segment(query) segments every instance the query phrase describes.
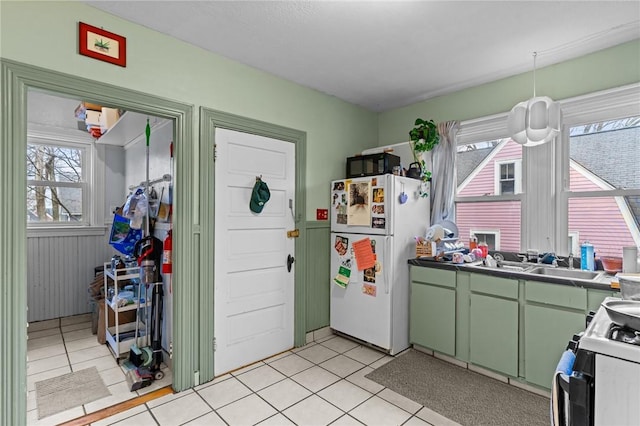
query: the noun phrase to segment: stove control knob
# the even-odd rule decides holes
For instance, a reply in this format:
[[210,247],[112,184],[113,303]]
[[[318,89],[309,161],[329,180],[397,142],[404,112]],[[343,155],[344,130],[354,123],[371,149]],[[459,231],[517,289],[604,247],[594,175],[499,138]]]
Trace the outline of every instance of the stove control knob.
[[589,313],[587,314],[585,322],[586,326],[587,328],[594,317],[596,313],[595,311],[589,311]]

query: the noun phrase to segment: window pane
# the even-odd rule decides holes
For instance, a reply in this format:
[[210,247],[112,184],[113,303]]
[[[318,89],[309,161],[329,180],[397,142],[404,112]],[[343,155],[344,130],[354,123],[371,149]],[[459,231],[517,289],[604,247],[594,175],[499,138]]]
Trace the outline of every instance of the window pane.
[[27,180],[66,182],[82,182],[82,159],[83,149],[58,146],[49,145],[29,144],[27,147]]
[[[493,247],[490,244],[490,250],[498,246],[500,250],[511,251],[520,251],[521,211],[521,205],[520,201],[497,201],[493,202],[456,202],[456,223],[459,229],[460,240],[467,245],[470,237],[472,233],[482,234],[485,233],[491,233],[496,234],[496,240]],[[483,241],[479,237],[478,242]]]
[[570,190],[575,192],[617,189],[640,189],[640,117],[631,117],[625,119],[596,123],[570,128]]
[[28,185],[27,190],[27,221],[32,223],[45,222],[77,222],[83,220],[82,201],[82,188],[76,188],[32,185]]
[[511,180],[512,181],[502,181],[501,184],[501,193],[504,194],[514,194],[515,192],[515,181]]
[[595,246],[595,254],[605,256],[622,256],[622,247],[637,245],[633,237],[638,237],[638,228],[637,215],[632,214],[630,199],[634,198],[637,206],[638,197],[588,197],[580,198],[569,198],[568,212],[569,216],[568,226],[570,235],[577,235],[580,244],[587,240]]
[[[459,145],[457,150],[456,159],[457,180],[458,188],[457,193],[458,197],[471,196],[496,195],[496,176],[501,176],[505,173],[504,178],[516,179],[514,162],[522,159],[522,146],[509,139],[498,140]],[[510,164],[498,164],[506,162]]]
[[502,180],[509,179],[514,179],[515,173],[514,163],[508,163],[506,164],[501,164],[500,169],[500,175]]
[[486,243],[488,247],[489,250],[496,250],[496,234],[488,233],[475,233],[478,243]]

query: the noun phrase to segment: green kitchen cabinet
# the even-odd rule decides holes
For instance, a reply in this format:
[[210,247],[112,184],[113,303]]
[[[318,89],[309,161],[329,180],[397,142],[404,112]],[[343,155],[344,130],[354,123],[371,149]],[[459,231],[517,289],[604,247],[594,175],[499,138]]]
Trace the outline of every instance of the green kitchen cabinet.
[[480,274],[471,274],[470,283],[470,329],[469,360],[473,364],[493,370],[514,377],[518,377],[518,337],[519,323],[518,280],[501,278]]
[[558,362],[572,336],[585,329],[585,314],[587,307],[587,290],[583,288],[527,281],[525,286],[526,290],[524,312],[524,337],[525,377],[526,381],[550,389],[553,375]]
[[451,356],[455,356],[456,293],[456,272],[434,268],[416,267],[411,266],[410,327],[410,343],[418,345]]
[[613,290],[609,290],[587,289],[587,307],[588,311],[597,311],[597,310],[606,297],[620,297],[619,292],[614,292]]

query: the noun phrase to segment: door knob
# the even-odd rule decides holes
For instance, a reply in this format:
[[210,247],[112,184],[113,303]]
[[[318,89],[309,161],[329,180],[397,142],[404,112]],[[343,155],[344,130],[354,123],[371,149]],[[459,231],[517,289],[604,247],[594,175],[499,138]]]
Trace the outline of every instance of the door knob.
[[288,272],[291,272],[291,268],[294,262],[295,262],[295,258],[289,254],[287,260],[287,266]]

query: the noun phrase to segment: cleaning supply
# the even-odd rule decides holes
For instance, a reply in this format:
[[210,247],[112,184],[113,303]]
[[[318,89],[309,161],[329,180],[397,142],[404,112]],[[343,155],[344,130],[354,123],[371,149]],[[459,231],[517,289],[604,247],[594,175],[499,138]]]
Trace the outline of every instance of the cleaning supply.
[[590,242],[586,241],[581,245],[581,270],[595,271],[594,246]]
[[469,246],[470,250],[472,250],[478,246],[477,237],[474,235],[472,235],[470,239]]
[[484,241],[478,244],[478,248],[481,250],[482,256],[483,259],[487,257],[489,248],[487,243],[485,242],[487,241]]

